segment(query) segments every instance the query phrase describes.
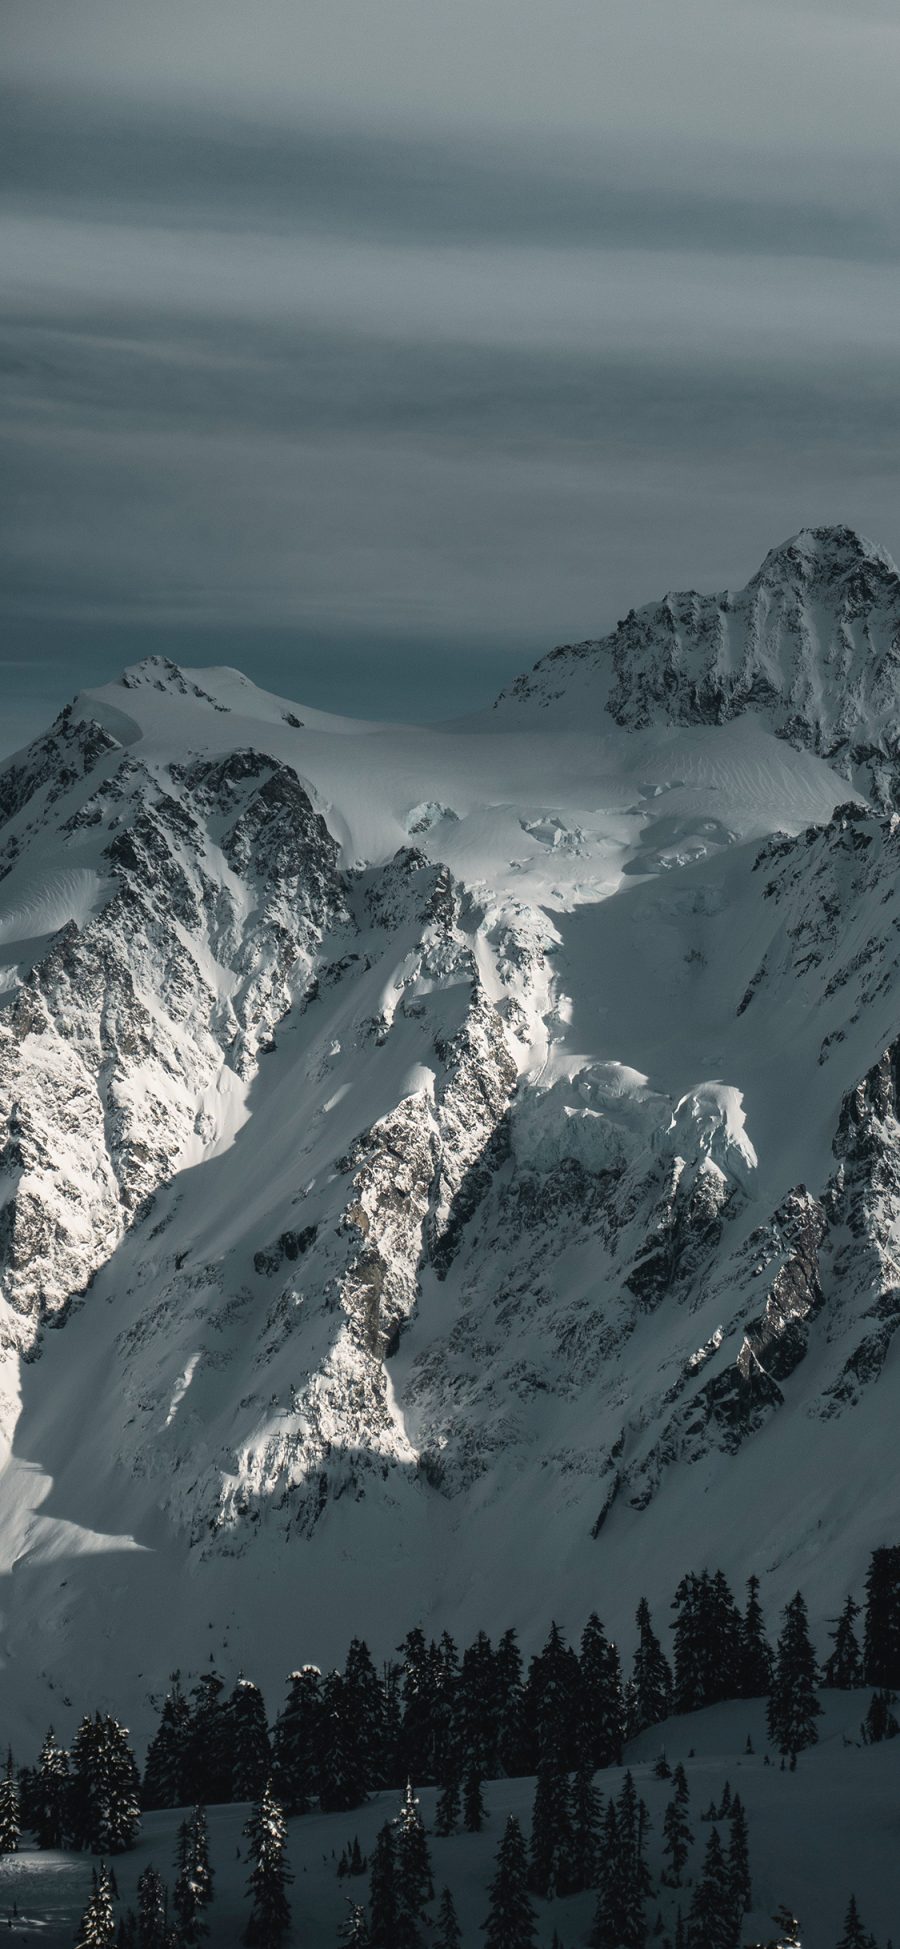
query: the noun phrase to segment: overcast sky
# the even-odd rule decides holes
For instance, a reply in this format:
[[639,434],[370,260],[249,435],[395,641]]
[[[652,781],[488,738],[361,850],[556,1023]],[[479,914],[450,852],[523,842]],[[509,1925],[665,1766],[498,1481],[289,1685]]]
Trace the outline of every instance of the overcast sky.
[[900,553],[897,482],[900,283],[900,14],[889,0],[451,0],[3,0],[2,229],[3,636],[7,748],[77,688],[159,648],[188,663],[232,662],[283,693],[357,714],[432,717],[471,709],[552,644],[599,634],[630,606],[673,587],[741,585],[769,547],[804,524],[846,520]]

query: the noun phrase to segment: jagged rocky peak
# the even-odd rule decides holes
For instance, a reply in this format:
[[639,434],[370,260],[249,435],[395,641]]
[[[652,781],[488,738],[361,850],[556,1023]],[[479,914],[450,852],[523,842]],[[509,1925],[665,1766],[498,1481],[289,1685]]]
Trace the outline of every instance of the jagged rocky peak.
[[822,755],[880,806],[895,804],[900,756],[900,576],[888,553],[846,526],[807,528],[772,550],[744,590],[703,596],[694,591],[670,592],[660,601],[629,612],[608,637],[555,650],[498,701],[506,708],[527,704],[561,713],[592,714],[599,727],[608,717],[627,729],[639,730],[658,723],[719,725],[752,710],[779,736]]
[[770,551],[748,585],[751,589],[763,585],[770,587],[791,583],[807,591],[826,594],[839,589],[872,601],[882,598],[900,600],[900,573],[887,551],[846,524],[803,529]]

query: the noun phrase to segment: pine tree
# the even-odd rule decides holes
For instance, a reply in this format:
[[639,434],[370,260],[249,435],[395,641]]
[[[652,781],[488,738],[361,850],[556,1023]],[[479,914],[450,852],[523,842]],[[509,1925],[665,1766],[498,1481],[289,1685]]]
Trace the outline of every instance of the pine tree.
[[843,1933],[835,1949],[872,1949],[872,1939],[862,1924],[854,1895],[851,1895],[844,1922]]
[[892,1739],[900,1734],[900,1722],[892,1709],[897,1703],[897,1694],[891,1690],[883,1689],[874,1692],[861,1731],[864,1742],[868,1744],[880,1743],[885,1740]]
[[387,1783],[385,1776],[384,1727],[384,1701],[382,1689],[368,1648],[363,1640],[352,1638],[343,1675],[342,1708],[347,1737],[359,1760],[360,1780],[363,1796]]
[[832,1650],[823,1668],[823,1682],[828,1688],[843,1689],[854,1689],[863,1683],[862,1657],[855,1629],[855,1620],[860,1614],[860,1606],[849,1596],[831,1634]]
[[317,1797],[319,1780],[318,1757],[321,1744],[322,1718],[321,1675],[317,1667],[308,1665],[289,1674],[287,1699],[275,1724],[272,1742],[273,1784],[287,1813],[293,1815],[308,1812]]
[[737,1949],[739,1938],[735,1903],[728,1867],[717,1831],[713,1828],[708,1839],[702,1874],[695,1889],[688,1916],[687,1935],[689,1949]]
[[94,1869],[92,1877],[92,1893],[80,1925],[76,1942],[76,1949],[114,1949],[116,1932],[109,1872],[102,1862],[98,1871]]
[[415,1627],[406,1637],[398,1648],[402,1658],[400,1756],[404,1777],[430,1783],[432,1777],[432,1727],[436,1680],[435,1661],[429,1654],[429,1647],[421,1627]]
[[230,1802],[232,1788],[233,1760],[230,1717],[223,1699],[224,1681],[214,1669],[201,1676],[191,1695],[193,1705],[184,1761],[185,1774],[183,1782],[184,1800],[194,1804],[215,1805]]
[[13,1757],[10,1749],[7,1756],[5,1775],[0,1784],[0,1854],[14,1853],[18,1850],[21,1827],[19,1793],[14,1771]]
[[489,1888],[490,1907],[484,1925],[485,1949],[532,1949],[536,1941],[534,1912],[527,1893],[527,1865],[524,1841],[517,1821],[510,1815],[496,1857],[495,1873]]
[[194,1949],[209,1932],[201,1913],[203,1905],[198,1885],[193,1874],[193,1852],[190,1828],[188,1822],[183,1822],[177,1831],[176,1876],[173,1894],[173,1907],[176,1918],[179,1949]]
[[501,1771],[508,1777],[518,1777],[528,1769],[529,1751],[525,1690],[522,1680],[522,1659],[515,1630],[511,1628],[503,1634],[497,1647],[494,1662],[498,1702],[498,1758]]
[[672,1777],[674,1797],[684,1808],[688,1805],[690,1796],[688,1779],[682,1762],[679,1761],[674,1768]]
[[768,1705],[768,1725],[770,1737],[782,1754],[796,1754],[815,1743],[818,1737],[815,1721],[822,1711],[816,1695],[817,1667],[808,1629],[806,1605],[799,1591],[784,1610],[784,1626],[778,1645],[774,1677]]
[[462,1937],[450,1888],[445,1887],[442,1892],[437,1914],[436,1933],[434,1941],[434,1949],[462,1949]]
[[558,1625],[553,1622],[543,1649],[531,1660],[525,1698],[525,1712],[531,1740],[534,1771],[545,1760],[568,1769],[576,1763],[578,1756],[582,1693],[580,1664],[577,1655],[566,1642]]
[[589,1758],[594,1769],[621,1763],[625,1729],[625,1705],[619,1656],[615,1644],[609,1641],[595,1612],[588,1620],[581,1638],[580,1661],[582,1706],[581,1731],[582,1745],[586,1742]]
[[348,1902],[348,1911],[338,1939],[342,1949],[371,1949],[371,1940],[364,1908],[353,1902]]
[[138,1938],[138,1920],[133,1910],[129,1908],[120,1918],[116,1938],[116,1949],[140,1949]]
[[740,1638],[740,1696],[747,1698],[766,1697],[770,1690],[773,1659],[765,1627],[765,1622],[759,1597],[760,1579],[753,1574],[747,1582],[747,1598]]
[[397,1902],[394,1828],[386,1823],[379,1832],[372,1856],[369,1893],[370,1934],[372,1949],[394,1949],[398,1911]]
[[664,1878],[673,1886],[680,1886],[683,1872],[688,1859],[693,1837],[686,1815],[683,1802],[676,1796],[669,1803],[666,1809],[663,1826],[663,1851],[670,1865]]
[[570,1885],[573,1892],[594,1888],[598,1881],[602,1806],[601,1797],[594,1784],[593,1772],[589,1764],[583,1764],[576,1770],[572,1786],[571,1803]]
[[73,1843],[76,1847],[98,1854],[115,1854],[133,1846],[140,1826],[139,1775],[126,1731],[111,1715],[84,1717],[73,1740],[70,1816]]
[[322,1687],[322,1708],[319,1723],[319,1770],[320,1802],[324,1812],[349,1811],[361,1805],[366,1798],[369,1763],[366,1751],[354,1743],[346,1684],[342,1672],[335,1670],[328,1674]]
[[187,1788],[188,1759],[191,1731],[191,1710],[181,1688],[179,1672],[171,1674],[170,1689],[164,1700],[158,1727],[148,1748],[142,1787],[142,1805],[146,1810],[182,1806],[188,1797]]
[[669,1715],[672,1701],[672,1674],[652,1626],[651,1614],[646,1599],[641,1598],[636,1615],[638,1643],[634,1661],[633,1678],[638,1725],[638,1730],[657,1724]]
[[257,1945],[259,1949],[275,1949],[284,1940],[290,1925],[290,1909],[285,1888],[292,1879],[285,1860],[286,1842],[286,1825],[283,1812],[268,1782],[244,1829],[249,1841],[253,1864],[248,1883],[253,1905],[244,1938],[247,1945]]
[[570,1795],[568,1777],[560,1768],[545,1761],[538,1770],[533,1806],[529,1860],[529,1886],[536,1893],[546,1898],[569,1892],[572,1878],[572,1829]]
[[167,1915],[167,1894],[164,1882],[152,1865],[148,1865],[139,1877],[137,1885],[138,1907],[137,1941],[138,1949],[167,1949],[169,1938]]
[[190,1820],[183,1823],[179,1829],[173,1907],[178,1922],[179,1949],[191,1949],[209,1932],[201,1912],[212,1901],[212,1874],[209,1863],[207,1822],[204,1809],[197,1807]]
[[900,1689],[900,1545],[876,1549],[872,1556],[866,1582],[866,1609],[864,1639],[864,1678],[866,1683],[875,1686]]
[[431,1867],[426,1837],[419,1812],[419,1804],[408,1782],[400,1813],[394,1822],[395,1832],[394,1854],[397,1915],[395,1933],[396,1949],[419,1949],[423,1939],[421,1927],[424,1906],[433,1894]]
[[45,1737],[33,1786],[33,1828],[38,1845],[42,1849],[59,1849],[63,1847],[67,1831],[67,1813],[69,1793],[69,1754],[58,1745],[51,1727]]
[[740,1798],[736,1793],[731,1804],[728,1862],[729,1877],[738,1915],[749,1913],[753,1905],[749,1853],[749,1840],[746,1816]]
[[232,1759],[231,1798],[232,1802],[258,1801],[272,1770],[272,1758],[265,1705],[259,1689],[250,1679],[240,1676],[227,1705]]
[[434,1825],[434,1833],[440,1837],[446,1837],[455,1832],[459,1822],[461,1798],[458,1759],[454,1753],[449,1753],[446,1758],[444,1779],[436,1803]]
[[482,1778],[480,1765],[475,1760],[470,1766],[465,1778],[463,1794],[463,1823],[467,1832],[481,1832],[486,1816],[482,1790]]

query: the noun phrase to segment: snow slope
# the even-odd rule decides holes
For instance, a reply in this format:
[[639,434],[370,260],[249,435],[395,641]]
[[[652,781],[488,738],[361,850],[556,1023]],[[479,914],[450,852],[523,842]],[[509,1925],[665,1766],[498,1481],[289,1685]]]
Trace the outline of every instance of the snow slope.
[[[795,1774],[766,1763],[764,1708],[757,1702],[720,1706],[670,1722],[634,1741],[626,1756],[638,1790],[651,1812],[647,1857],[655,1887],[646,1907],[651,1926],[658,1912],[671,1932],[679,1905],[686,1913],[711,1827],[699,1818],[711,1801],[720,1802],[726,1780],[743,1801],[748,1819],[754,1905],[744,1924],[745,1941],[769,1940],[773,1911],[786,1902],[798,1914],[808,1949],[832,1949],[840,1935],[849,1895],[855,1889],[865,1924],[882,1944],[897,1926],[899,1904],[896,1869],[900,1780],[900,1740],[865,1749],[858,1744],[859,1725],[869,1694],[825,1694],[820,1745],[801,1756]],[[292,1922],[290,1944],[331,1949],[346,1915],[346,1900],[366,1901],[368,1878],[338,1879],[336,1861],[355,1835],[369,1857],[380,1827],[398,1813],[399,1795],[383,1792],[350,1814],[304,1816],[289,1822]],[[487,1819],[481,1834],[427,1835],[437,1896],[450,1885],[466,1946],[480,1942],[496,1852],[508,1815],[515,1814],[528,1840],[535,1784],[530,1778],[490,1782],[485,1789]],[[27,1849],[0,1862],[0,1923],[15,1900],[27,1942],[36,1937],[50,1949],[68,1949],[89,1891],[91,1859],[83,1855],[43,1854]],[[211,1809],[209,1824],[215,1899],[207,1914],[216,1949],[238,1949],[247,1920],[245,1823],[247,1806]],[[690,1791],[688,1815],[695,1840],[686,1870],[688,1885],[676,1891],[661,1886],[662,1823],[672,1784],[655,1778],[652,1762],[664,1747],[670,1765],[684,1764]],[[171,1885],[181,1809],[145,1815],[137,1849],[114,1862],[122,1907],[135,1906],[137,1878],[150,1861]],[[540,1949],[549,1949],[555,1929],[566,1949],[585,1942],[597,1901],[593,1893],[535,1903]],[[619,1793],[624,1769],[610,1768],[595,1776],[601,1796]],[[432,1828],[437,1788],[423,1788],[418,1795],[425,1830]],[[718,1827],[727,1848],[728,1823]],[[748,1734],[755,1750],[744,1752]]]
[[900,1305],[897,823],[890,809],[900,718],[895,666],[900,580],[881,552],[838,529],[802,535],[772,554],[740,598],[667,598],[601,644],[557,652],[481,718],[429,729],[332,718],[262,693],[234,670],[183,671],[156,658],[76,701],[43,738],[0,770],[0,1225],[2,1398],[0,1695],[9,1716],[39,1728],[72,1681],[143,1728],[147,1694],[173,1666],[245,1666],[273,1693],[291,1665],[338,1660],[355,1630],[382,1656],[415,1619],[465,1635],[517,1623],[529,1644],[556,1614],[575,1631],[595,1605],[624,1638],[641,1588],[663,1605],[684,1569],[719,1563],[736,1582],[755,1569],[774,1608],[803,1584],[819,1624],[861,1579],[870,1548],[900,1534],[895,1465]]

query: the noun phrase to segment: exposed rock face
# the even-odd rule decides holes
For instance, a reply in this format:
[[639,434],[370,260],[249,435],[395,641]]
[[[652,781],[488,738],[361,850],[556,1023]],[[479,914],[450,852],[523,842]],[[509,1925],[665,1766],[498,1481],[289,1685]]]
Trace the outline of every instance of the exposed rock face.
[[893,804],[900,753],[900,575],[887,553],[846,527],[807,529],[772,551],[744,590],[710,597],[684,591],[630,613],[607,638],[556,650],[510,690],[509,700],[546,704],[565,697],[575,672],[581,685],[592,670],[601,681],[601,703],[616,722],[635,730],[661,721],[718,726],[749,710],[762,713],[780,736],[820,753],[885,807]]
[[[227,1064],[237,1080],[253,1076],[261,1049],[309,977],[324,933],[347,915],[335,844],[294,774],[257,753],[236,752],[220,763],[173,769],[171,781],[158,778],[99,735],[63,739],[53,768],[31,764],[45,814],[37,829],[46,844],[48,823],[57,857],[78,859],[84,836],[103,835],[90,912],[80,924],[73,919],[41,948],[0,1021],[0,1110],[16,1133],[3,1152],[2,1196],[3,1276],[7,1334],[26,1348],[39,1321],[67,1307],[203,1131],[206,1095]],[[71,744],[103,763],[103,777],[71,812],[66,795],[79,780],[69,761]],[[19,811],[19,828],[30,829],[33,797]],[[70,816],[56,821],[51,810],[61,802]]]

